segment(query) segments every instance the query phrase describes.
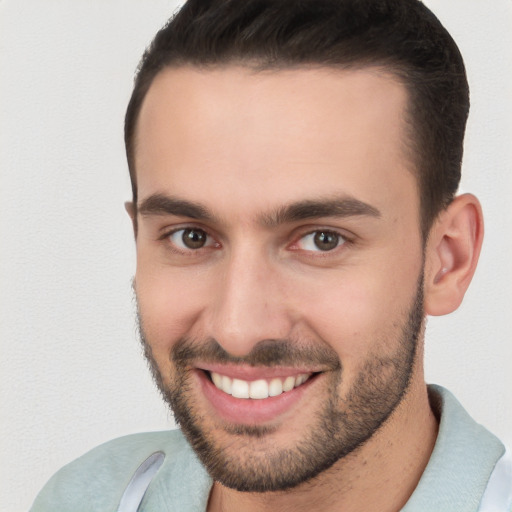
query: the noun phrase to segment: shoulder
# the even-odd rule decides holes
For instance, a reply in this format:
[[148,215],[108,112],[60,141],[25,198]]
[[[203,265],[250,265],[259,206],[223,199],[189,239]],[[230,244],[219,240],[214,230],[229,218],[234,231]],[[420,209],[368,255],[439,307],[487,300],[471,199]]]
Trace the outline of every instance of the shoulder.
[[503,511],[512,512],[512,451],[507,450],[503,456],[497,462],[492,473],[481,501],[478,512],[486,512]]
[[39,494],[31,510],[32,512],[55,511],[77,511],[116,510],[125,489],[139,467],[153,454],[159,452],[164,455],[164,463],[160,471],[174,476],[174,485],[181,486],[184,474],[195,473],[204,471],[180,431],[167,431],[135,434],[115,439],[99,446],[62,468],[54,475]]
[[[429,385],[429,396],[431,408],[439,419],[439,431],[433,452],[421,478],[414,492],[402,511],[409,512],[420,510],[424,512],[450,512],[454,510],[477,511],[494,469],[506,450],[501,441],[484,427],[471,418],[454,396],[447,390],[439,386]],[[504,507],[495,510],[508,510]]]

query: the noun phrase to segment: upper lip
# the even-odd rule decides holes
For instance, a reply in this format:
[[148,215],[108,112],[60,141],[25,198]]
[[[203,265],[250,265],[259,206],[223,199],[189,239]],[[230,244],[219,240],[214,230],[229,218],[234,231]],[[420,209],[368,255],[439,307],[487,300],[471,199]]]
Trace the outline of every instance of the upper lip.
[[305,367],[283,367],[253,366],[238,364],[205,363],[195,365],[198,369],[210,372],[213,372],[233,378],[248,381],[253,381],[261,379],[284,378],[291,376],[297,376],[301,374],[316,373],[320,370],[315,368]]

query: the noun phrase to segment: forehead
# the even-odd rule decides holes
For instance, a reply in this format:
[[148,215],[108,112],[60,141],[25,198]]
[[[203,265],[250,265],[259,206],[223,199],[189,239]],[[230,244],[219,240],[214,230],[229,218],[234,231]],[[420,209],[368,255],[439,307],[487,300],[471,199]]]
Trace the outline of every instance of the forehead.
[[404,120],[407,98],[405,88],[390,74],[375,69],[343,70],[321,68],[257,71],[244,67],[227,66],[210,69],[187,67],[166,69],[157,75],[144,100],[137,125],[135,162],[140,200],[154,193],[170,193],[203,203],[230,204],[247,212],[289,201],[332,194],[356,197],[371,204],[403,200],[406,194],[416,204],[416,184],[406,149],[406,124]]

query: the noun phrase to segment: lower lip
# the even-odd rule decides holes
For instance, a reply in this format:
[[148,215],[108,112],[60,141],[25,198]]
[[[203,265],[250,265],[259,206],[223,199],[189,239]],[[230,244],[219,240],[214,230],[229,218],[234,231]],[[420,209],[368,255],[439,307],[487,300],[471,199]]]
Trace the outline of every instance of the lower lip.
[[276,419],[294,407],[304,394],[307,389],[313,382],[317,380],[318,376],[311,377],[308,381],[294,389],[287,392],[284,392],[277,396],[264,399],[246,399],[236,398],[218,389],[212,382],[203,370],[196,370],[196,374],[199,378],[202,390],[204,394],[220,417],[227,422],[238,424],[255,425],[266,423]]

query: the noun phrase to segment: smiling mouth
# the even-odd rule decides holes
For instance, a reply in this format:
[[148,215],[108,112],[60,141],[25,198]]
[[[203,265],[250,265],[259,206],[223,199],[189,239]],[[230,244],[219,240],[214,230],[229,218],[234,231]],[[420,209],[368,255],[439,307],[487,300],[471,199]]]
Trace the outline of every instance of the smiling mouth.
[[292,390],[302,385],[310,379],[314,374],[312,373],[304,373],[293,376],[282,377],[278,377],[270,379],[261,379],[250,381],[229,377],[216,372],[210,371],[209,376],[216,388],[235,398],[248,399],[264,399],[277,396]]

